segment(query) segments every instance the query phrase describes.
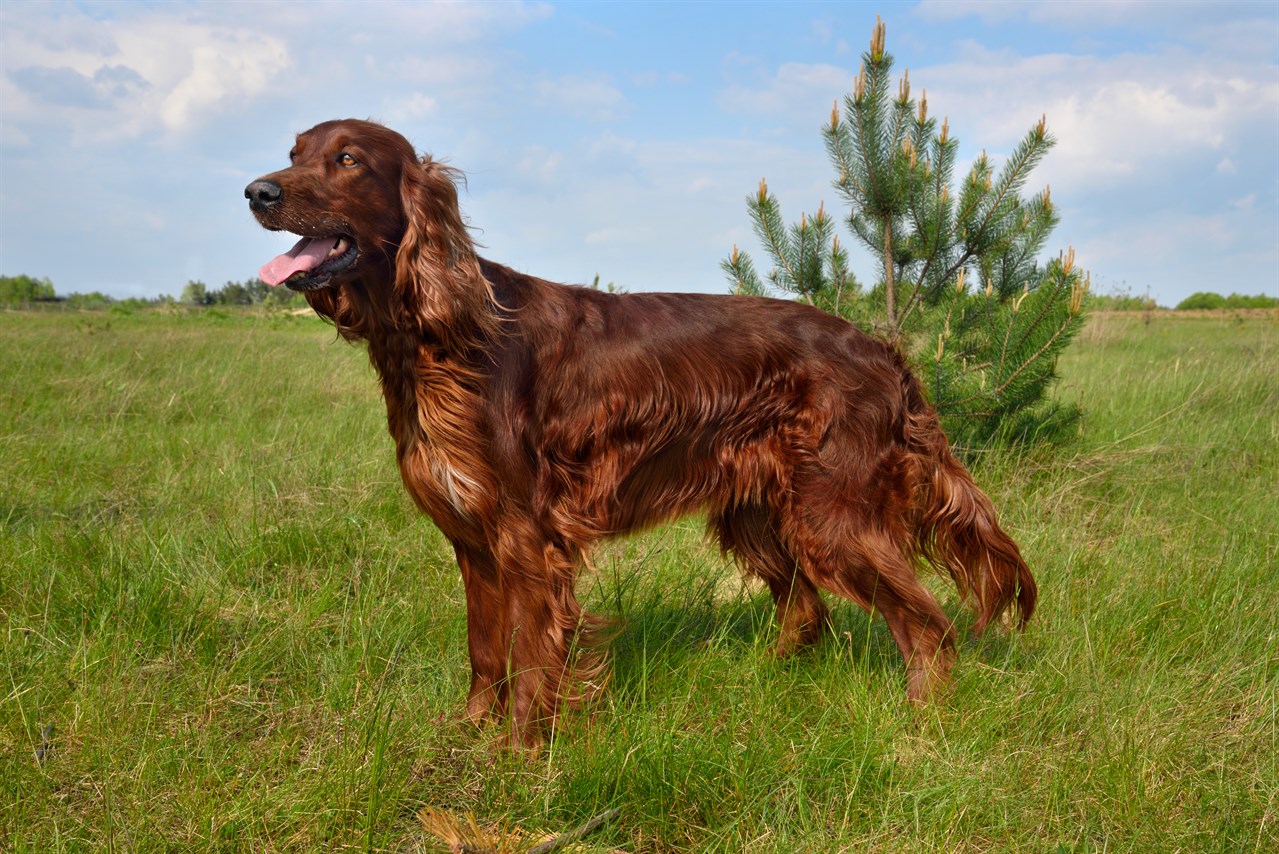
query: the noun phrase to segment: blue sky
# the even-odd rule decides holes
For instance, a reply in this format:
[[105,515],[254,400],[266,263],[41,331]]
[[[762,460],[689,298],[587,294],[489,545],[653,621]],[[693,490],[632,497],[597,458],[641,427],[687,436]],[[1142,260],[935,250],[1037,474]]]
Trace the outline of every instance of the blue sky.
[[[293,134],[325,119],[350,116],[379,119],[469,175],[461,201],[489,258],[561,282],[589,282],[596,273],[631,290],[726,290],[718,265],[734,245],[755,249],[743,200],[765,176],[789,219],[837,201],[818,129],[850,87],[877,13],[886,21],[888,50],[962,143],[961,158],[1008,152],[1043,113],[1059,143],[1031,178],[1029,191],[1050,184],[1062,218],[1049,243],[1051,255],[1071,244],[1101,293],[1121,288],[1171,305],[1195,290],[1279,294],[1279,3],[999,3],[958,1],[905,3],[35,3],[10,0],[0,8],[0,273],[50,276],[59,292],[102,290],[116,296],[177,294],[189,278],[219,285],[248,278],[292,240],[257,228],[241,194],[247,181],[284,165]],[[877,274],[868,258],[855,267],[863,281]]]

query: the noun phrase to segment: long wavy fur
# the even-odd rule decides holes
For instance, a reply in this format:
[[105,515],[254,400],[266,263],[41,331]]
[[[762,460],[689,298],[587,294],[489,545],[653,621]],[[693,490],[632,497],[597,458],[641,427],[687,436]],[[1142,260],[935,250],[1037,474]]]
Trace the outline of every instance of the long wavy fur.
[[309,286],[306,299],[348,339],[365,341],[380,380],[402,479],[414,501],[452,542],[466,590],[471,683],[466,712],[477,720],[506,720],[519,744],[537,743],[562,710],[590,698],[603,682],[605,661],[597,647],[606,623],[582,612],[573,586],[595,542],[685,514],[702,511],[721,547],[768,587],[777,603],[779,655],[817,641],[829,622],[821,590],[844,596],[884,617],[906,663],[908,697],[921,702],[946,683],[954,656],[953,626],[915,572],[922,561],[941,567],[974,603],[980,630],[1015,603],[1023,623],[1035,607],[1035,583],[1015,544],[999,526],[990,502],[953,454],[917,383],[894,348],[815,308],[776,300],[691,294],[616,295],[543,281],[479,257],[457,204],[460,173],[418,154],[402,136],[371,122],[346,120],[323,123],[299,136],[293,166],[260,179],[255,213],[266,227],[350,238],[360,251],[354,264]]

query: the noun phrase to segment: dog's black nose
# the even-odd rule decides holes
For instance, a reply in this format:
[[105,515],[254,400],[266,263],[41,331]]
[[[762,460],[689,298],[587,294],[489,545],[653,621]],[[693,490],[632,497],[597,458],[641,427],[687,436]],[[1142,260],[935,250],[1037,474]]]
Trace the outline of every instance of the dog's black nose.
[[251,209],[258,211],[264,211],[281,201],[283,196],[283,190],[281,186],[273,181],[263,180],[256,180],[248,185],[245,190],[245,196],[249,201]]

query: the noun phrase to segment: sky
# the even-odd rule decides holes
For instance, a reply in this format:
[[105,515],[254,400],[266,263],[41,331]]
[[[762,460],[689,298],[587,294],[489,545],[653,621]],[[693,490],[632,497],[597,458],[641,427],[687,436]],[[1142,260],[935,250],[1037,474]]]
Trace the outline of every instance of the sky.
[[[250,278],[294,239],[260,230],[247,210],[242,188],[257,176],[284,167],[294,134],[330,117],[372,118],[402,132],[417,148],[466,172],[462,203],[484,256],[547,279],[587,284],[597,275],[628,290],[727,291],[719,264],[738,244],[767,269],[752,232],[744,201],[766,177],[789,222],[819,207],[840,210],[820,132],[835,101],[849,92],[878,14],[887,24],[887,50],[961,142],[959,175],[983,149],[998,162],[1044,114],[1057,144],[1029,179],[1028,193],[1049,185],[1061,218],[1044,251],[1052,256],[1072,245],[1098,293],[1149,294],[1165,306],[1201,290],[1279,295],[1279,2],[1093,2],[693,2],[273,3],[269,2],[47,3],[8,0],[0,6],[0,274],[49,277],[59,293],[101,291],[116,297],[178,295],[189,279],[215,286]],[[879,275],[869,255],[854,257],[854,272],[865,282]]]

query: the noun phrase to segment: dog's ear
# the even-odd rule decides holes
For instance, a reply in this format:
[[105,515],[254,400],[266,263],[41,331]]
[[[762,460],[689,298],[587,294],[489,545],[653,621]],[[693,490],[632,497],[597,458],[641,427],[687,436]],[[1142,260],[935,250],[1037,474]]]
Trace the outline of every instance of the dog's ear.
[[478,332],[477,326],[486,327],[492,324],[493,306],[491,289],[481,273],[473,242],[462,218],[458,202],[457,182],[462,179],[462,173],[428,158],[405,167],[401,180],[400,194],[405,224],[404,235],[397,252],[395,284],[408,316],[405,320],[429,331],[442,341],[474,337]]

